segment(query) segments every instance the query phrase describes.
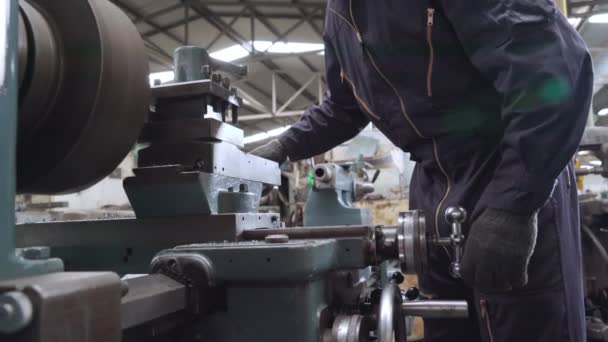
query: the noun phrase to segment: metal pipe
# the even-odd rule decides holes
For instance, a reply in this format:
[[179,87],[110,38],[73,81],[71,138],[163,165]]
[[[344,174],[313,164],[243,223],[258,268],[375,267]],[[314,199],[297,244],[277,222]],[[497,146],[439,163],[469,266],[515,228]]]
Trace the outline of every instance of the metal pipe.
[[395,337],[394,341],[405,341],[407,336],[405,324],[405,317],[402,313],[400,302],[400,293],[396,284],[391,282],[382,291],[379,308],[378,319],[378,324],[376,333],[378,338],[378,342],[393,342],[393,336]]
[[9,277],[16,261],[15,250],[14,224],[15,220],[14,213],[16,170],[16,140],[17,118],[17,73],[18,65],[17,61],[18,19],[18,0],[13,0],[4,1],[0,8],[0,147],[0,260],[0,280]]
[[282,234],[287,236],[292,239],[304,239],[327,238],[354,237],[372,237],[376,228],[372,226],[328,226],[326,227],[309,227],[287,228],[246,230],[242,234],[242,238],[245,240],[264,240],[265,237],[269,235]]
[[272,114],[273,116],[277,114],[277,99],[276,80],[276,72],[273,71],[272,74],[272,80],[271,78],[272,84]]
[[298,98],[301,93],[305,91],[308,87],[317,77],[318,76],[314,75],[303,85],[274,113],[277,114],[282,112],[297,98]]
[[324,89],[323,88],[323,83],[322,74],[319,74],[318,77],[318,81],[317,85],[318,89],[318,103],[321,104],[323,100]]
[[593,232],[590,228],[585,225],[582,225],[582,229],[583,231],[588,237],[597,249],[600,255],[606,264],[608,264],[608,252],[599,239]]
[[316,180],[327,183],[331,181],[333,177],[332,167],[329,165],[322,165],[317,167],[316,167],[314,171],[314,176],[315,180]]
[[426,319],[451,318],[468,318],[468,303],[465,301],[432,300],[427,301],[423,300],[417,301],[405,302],[401,306],[405,316],[412,316],[421,317]]

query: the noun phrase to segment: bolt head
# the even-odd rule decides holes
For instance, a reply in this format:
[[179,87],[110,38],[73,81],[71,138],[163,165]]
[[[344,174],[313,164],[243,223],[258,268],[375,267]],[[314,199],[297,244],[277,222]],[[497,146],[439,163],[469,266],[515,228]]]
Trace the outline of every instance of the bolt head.
[[400,272],[394,272],[391,277],[391,279],[395,281],[396,284],[400,284],[404,282],[405,278],[403,274]]
[[405,295],[406,298],[411,301],[418,299],[420,295],[420,292],[418,288],[416,287],[411,287],[406,290]]
[[27,247],[22,249],[22,254],[25,259],[32,260],[45,260],[50,258],[50,248],[46,246],[38,246],[34,247]]

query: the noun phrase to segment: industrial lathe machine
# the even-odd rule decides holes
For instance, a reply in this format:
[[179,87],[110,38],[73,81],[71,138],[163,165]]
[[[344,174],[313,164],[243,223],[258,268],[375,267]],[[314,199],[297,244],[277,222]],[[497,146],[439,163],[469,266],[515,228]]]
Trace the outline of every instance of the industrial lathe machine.
[[[278,214],[257,212],[262,187],[281,183],[278,164],[243,152],[243,131],[236,127],[241,100],[226,74],[245,75],[247,68],[212,60],[203,48],[181,47],[174,54],[175,82],[149,86],[147,63],[143,42],[128,17],[106,0],[4,0],[0,8],[0,241],[0,341],[114,342],[119,341],[283,341],[306,342],[407,341],[406,317],[418,316],[427,319],[468,317],[466,301],[430,301],[419,298],[416,289],[400,290],[403,274],[423,274],[428,271],[427,255],[435,248],[451,248],[455,259],[450,271],[457,278],[463,241],[460,225],[467,215],[461,208],[449,208],[445,215],[454,233],[446,238],[426,232],[423,212],[403,212],[392,226],[374,226],[365,213],[350,210],[351,196],[359,187],[341,166],[322,165],[316,173],[315,200],[340,204],[333,207],[349,213],[344,225],[326,221],[337,217],[319,215],[314,225],[285,229]],[[124,187],[135,214],[134,218],[14,224],[14,193],[68,193],[86,188],[110,174],[134,146],[140,147],[133,176],[124,180]]]

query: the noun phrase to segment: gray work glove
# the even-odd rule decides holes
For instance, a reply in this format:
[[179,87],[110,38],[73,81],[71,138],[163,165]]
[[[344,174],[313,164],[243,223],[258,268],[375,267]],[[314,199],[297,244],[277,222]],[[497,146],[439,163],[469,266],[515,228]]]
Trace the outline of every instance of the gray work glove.
[[537,231],[536,214],[530,215],[520,215],[497,209],[486,209],[472,225],[466,241],[461,268],[461,275],[466,284],[482,292],[505,292],[526,285],[528,280],[527,268],[536,243]]
[[285,149],[277,139],[273,139],[273,140],[251,151],[250,154],[252,154],[275,162],[279,164],[279,166],[286,162],[288,157]]

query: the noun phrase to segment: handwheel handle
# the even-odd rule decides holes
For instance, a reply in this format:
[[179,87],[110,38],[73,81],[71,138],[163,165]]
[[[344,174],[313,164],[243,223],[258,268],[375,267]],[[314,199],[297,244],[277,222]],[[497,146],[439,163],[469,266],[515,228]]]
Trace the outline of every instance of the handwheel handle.
[[392,342],[394,337],[394,341],[406,341],[407,335],[406,327],[402,307],[402,299],[400,291],[395,281],[391,281],[382,291],[380,302],[378,315],[377,338],[377,342]]

